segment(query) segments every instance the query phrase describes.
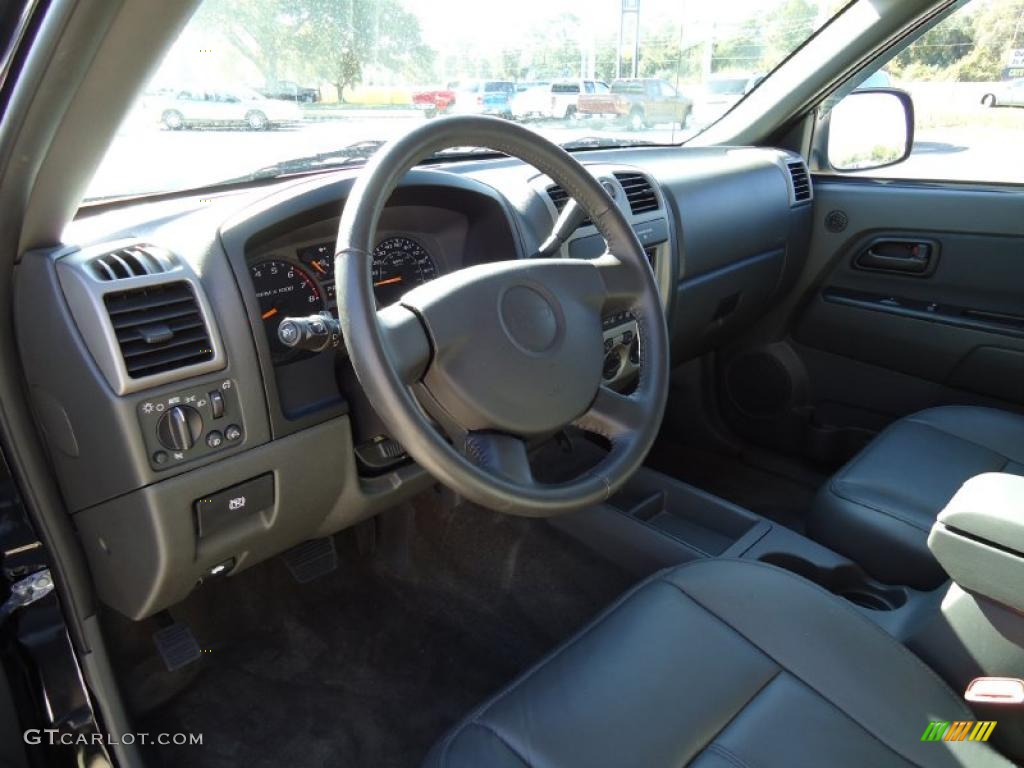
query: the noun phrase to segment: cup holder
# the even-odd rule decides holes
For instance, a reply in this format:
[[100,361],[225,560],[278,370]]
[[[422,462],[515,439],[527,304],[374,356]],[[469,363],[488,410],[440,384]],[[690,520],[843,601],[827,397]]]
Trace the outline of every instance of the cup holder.
[[782,553],[769,553],[758,558],[763,562],[771,564],[797,574],[827,589],[831,592],[863,608],[876,611],[888,611],[898,609],[907,602],[907,593],[905,588],[883,584],[869,577],[857,566],[851,563],[830,567],[819,566],[801,557]]

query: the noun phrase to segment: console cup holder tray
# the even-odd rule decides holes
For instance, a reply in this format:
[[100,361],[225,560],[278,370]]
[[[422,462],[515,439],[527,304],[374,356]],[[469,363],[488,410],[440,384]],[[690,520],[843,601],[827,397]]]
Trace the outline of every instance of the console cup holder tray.
[[890,611],[900,608],[907,602],[908,596],[907,588],[884,584],[873,579],[854,563],[847,562],[828,567],[815,564],[800,556],[784,553],[772,552],[759,556],[759,560],[787,570],[803,577],[823,587],[829,591],[863,608],[878,611]]

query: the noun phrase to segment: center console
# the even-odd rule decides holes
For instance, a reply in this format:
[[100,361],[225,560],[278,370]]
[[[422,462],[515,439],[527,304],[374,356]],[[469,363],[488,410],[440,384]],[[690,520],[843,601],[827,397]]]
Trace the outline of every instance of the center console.
[[[936,610],[941,598],[941,591],[923,592],[906,586],[885,584],[873,579],[858,564],[788,528],[695,487],[647,468],[642,468],[607,503],[550,522],[641,578],[663,568],[706,557],[753,559],[792,571],[838,596],[900,640],[910,636],[921,614]],[[604,451],[581,437],[572,441],[573,452],[585,456],[579,461],[595,460]]]

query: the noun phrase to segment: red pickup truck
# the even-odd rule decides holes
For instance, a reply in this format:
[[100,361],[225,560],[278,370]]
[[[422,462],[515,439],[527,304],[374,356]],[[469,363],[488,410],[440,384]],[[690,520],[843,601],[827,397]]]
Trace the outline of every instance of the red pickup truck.
[[626,120],[631,129],[639,130],[652,125],[668,123],[684,127],[692,111],[692,100],[677,91],[670,83],[659,79],[638,78],[614,80],[607,93],[581,93],[578,98],[577,111],[580,116],[603,116]]
[[455,100],[455,92],[450,89],[437,89],[414,92],[412,96],[412,103],[415,108],[423,110],[428,118],[445,113]]

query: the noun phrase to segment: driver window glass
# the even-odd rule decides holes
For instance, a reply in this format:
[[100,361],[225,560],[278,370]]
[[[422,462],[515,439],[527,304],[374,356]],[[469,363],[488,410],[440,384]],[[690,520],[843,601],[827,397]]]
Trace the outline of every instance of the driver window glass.
[[1019,0],[972,0],[892,57],[881,69],[863,78],[857,89],[891,87],[908,91],[914,103],[915,129],[913,150],[905,161],[883,169],[853,172],[858,175],[892,178],[1010,183],[1024,184],[1024,44],[1024,4]]

